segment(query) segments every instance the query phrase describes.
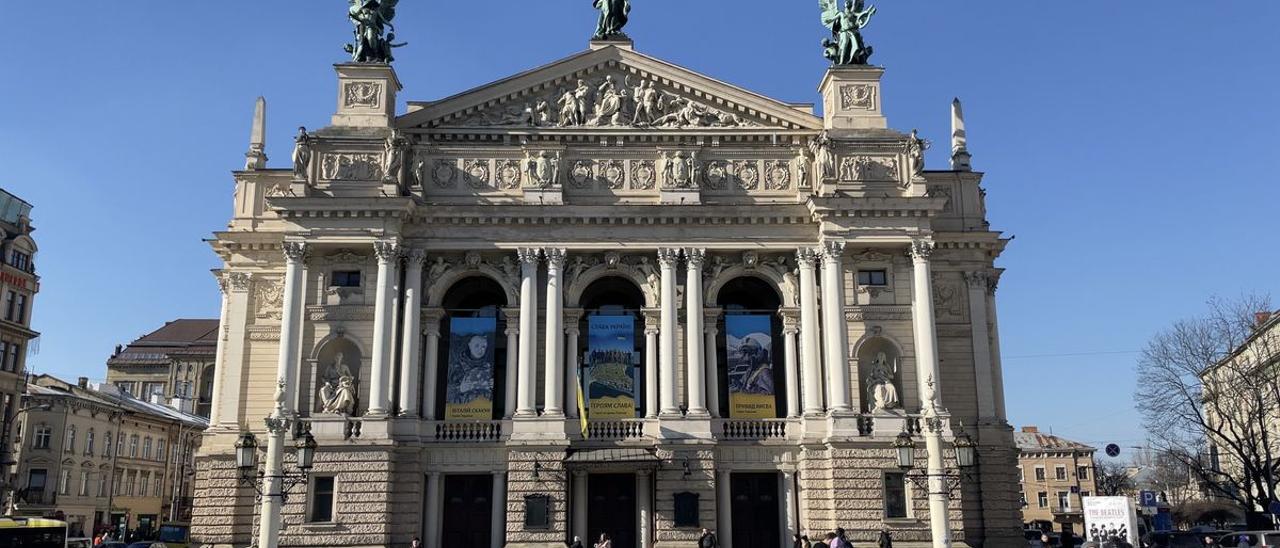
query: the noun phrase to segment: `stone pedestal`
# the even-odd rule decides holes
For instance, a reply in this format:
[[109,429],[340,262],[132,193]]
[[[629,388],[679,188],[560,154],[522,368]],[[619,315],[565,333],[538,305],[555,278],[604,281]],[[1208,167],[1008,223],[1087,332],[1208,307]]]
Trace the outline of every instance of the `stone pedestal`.
[[695,188],[691,189],[687,188],[673,188],[669,189],[660,189],[660,203],[664,205],[700,205],[701,203],[699,190]]
[[524,203],[535,205],[563,205],[564,201],[562,187],[558,186],[542,188],[533,187],[523,189]]
[[885,438],[890,439],[895,437],[906,429],[906,423],[907,419],[906,414],[899,409],[889,410],[879,411],[872,414],[872,431],[874,436],[878,438]]
[[335,69],[338,75],[338,103],[336,112],[331,120],[332,126],[347,127],[391,127],[395,118],[396,94],[402,87],[393,68],[386,64],[366,64],[348,63],[335,65]]
[[823,102],[824,128],[829,129],[887,129],[887,121],[883,114],[881,98],[881,78],[884,72],[884,68],[872,66],[844,66],[829,68],[819,87]]

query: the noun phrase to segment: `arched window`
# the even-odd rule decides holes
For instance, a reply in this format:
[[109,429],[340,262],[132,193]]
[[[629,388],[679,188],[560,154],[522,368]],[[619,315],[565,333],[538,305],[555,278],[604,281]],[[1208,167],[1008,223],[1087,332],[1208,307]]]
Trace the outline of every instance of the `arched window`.
[[721,416],[734,418],[778,418],[786,416],[786,392],[782,335],[779,314],[781,299],[776,289],[768,283],[755,277],[746,276],[732,279],[719,290],[716,303],[724,310],[718,325],[717,348],[717,395]]
[[[642,417],[649,387],[645,382],[645,322],[641,312],[645,302],[643,293],[630,279],[608,276],[596,280],[585,288],[579,300],[584,313],[578,327],[581,334],[577,348],[571,350],[576,353],[577,377],[580,378],[588,419],[617,419]],[[575,400],[577,394],[567,394],[570,403]]]
[[438,365],[435,416],[448,420],[500,419],[513,411],[506,409],[507,357],[515,348],[508,348],[506,335],[507,319],[503,308],[507,303],[506,292],[496,281],[484,276],[474,276],[460,280],[449,289],[441,302],[445,312],[440,324],[440,342],[437,354]]

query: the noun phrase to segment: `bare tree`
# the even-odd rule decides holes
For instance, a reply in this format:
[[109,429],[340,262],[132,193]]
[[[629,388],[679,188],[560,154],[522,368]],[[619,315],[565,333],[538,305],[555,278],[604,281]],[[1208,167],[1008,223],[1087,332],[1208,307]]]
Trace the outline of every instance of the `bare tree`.
[[1095,482],[1099,496],[1125,496],[1133,494],[1135,490],[1134,481],[1127,468],[1117,462],[1107,461],[1095,458],[1094,463]]
[[1172,455],[1165,452],[1156,452],[1138,480],[1138,488],[1158,492],[1167,503],[1176,508],[1181,506],[1194,498],[1198,491],[1199,480],[1191,468],[1184,464],[1188,457],[1180,455]]
[[1280,422],[1280,374],[1275,365],[1280,354],[1276,339],[1280,329],[1260,329],[1255,313],[1271,309],[1268,297],[1246,296],[1233,301],[1212,299],[1204,316],[1180,321],[1154,336],[1143,352],[1137,367],[1136,403],[1154,449],[1172,464],[1184,467],[1201,487],[1218,496],[1237,502],[1247,511],[1259,511],[1276,498],[1280,475],[1276,429]]

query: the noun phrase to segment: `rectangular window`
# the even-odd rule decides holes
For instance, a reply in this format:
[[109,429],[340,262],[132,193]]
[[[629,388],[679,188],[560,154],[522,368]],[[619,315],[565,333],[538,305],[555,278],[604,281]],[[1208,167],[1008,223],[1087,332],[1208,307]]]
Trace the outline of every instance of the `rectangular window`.
[[80,482],[79,484],[78,495],[83,497],[88,495],[89,485],[89,473],[86,471],[81,471],[80,476]]
[[134,382],[117,382],[116,385],[123,393],[136,397],[135,384]]
[[862,286],[887,286],[887,270],[858,270],[858,284]]
[[107,496],[107,477],[105,473],[100,475],[98,482],[98,497],[103,497]]
[[67,431],[64,447],[64,451],[73,453],[75,449],[75,445],[76,429],[74,425],[69,427]]
[[165,389],[165,384],[157,382],[149,382],[143,383],[142,390],[142,399],[150,402],[154,396],[158,395],[162,398],[164,397]]
[[164,462],[166,455],[167,445],[167,441],[164,439],[160,439],[158,442],[156,460],[162,462]]
[[312,479],[311,488],[310,522],[332,522],[333,517],[335,494],[335,478],[331,476],[317,476]]
[[52,429],[47,426],[40,426],[36,428],[33,444],[33,449],[49,449],[52,436]]
[[153,497],[160,497],[161,495],[162,486],[163,482],[157,474],[156,480],[154,483],[154,488]]
[[1036,481],[1046,481],[1046,476],[1045,469],[1041,466],[1037,466],[1035,469],[1035,477]]
[[1077,479],[1082,480],[1089,480],[1089,470],[1088,466],[1077,466]]
[[60,470],[58,488],[58,493],[61,495],[65,495],[68,493],[69,473],[70,471],[64,468],[65,469]]
[[110,457],[112,452],[112,448],[113,436],[111,432],[107,432],[104,438],[104,448],[102,456],[104,457]]
[[31,257],[29,254],[16,250],[12,251],[12,265],[16,268],[25,272],[31,272]]
[[1065,466],[1060,465],[1055,467],[1055,479],[1059,481],[1063,481],[1067,480],[1067,470]]
[[0,341],[0,370],[9,371],[13,371],[7,359],[9,342]]
[[129,457],[133,458],[137,458],[138,454],[139,444],[139,436],[135,434],[130,437],[129,444]]
[[1020,466],[1018,466],[1017,469],[1018,470],[1019,482],[1021,482],[1025,481],[1024,474],[1024,469]]
[[1057,494],[1058,504],[1059,508],[1064,509],[1068,509],[1071,507],[1070,500],[1070,495],[1068,491],[1058,491]]
[[146,496],[149,490],[150,476],[150,472],[142,472],[140,475],[138,492],[140,496]]
[[114,472],[112,488],[112,493],[117,494],[117,495],[122,494],[121,487],[122,489],[122,479],[123,473],[118,470]]
[[1038,492],[1037,495],[1038,506],[1041,508],[1048,508],[1048,492]]
[[86,434],[86,439],[85,456],[92,456],[94,453],[95,438],[95,434],[92,429]]
[[117,444],[116,457],[123,456],[123,452],[125,447],[126,441],[126,436],[124,432],[120,432],[117,439]]
[[47,470],[43,469],[31,469],[29,472],[27,488],[29,499],[32,494],[43,498],[45,495],[44,491],[46,487],[47,479]]
[[[9,346],[9,354],[7,360],[7,370],[12,371],[18,371],[20,368],[21,345],[16,343],[11,343]],[[1,356],[0,359],[4,359]]]
[[151,459],[152,447],[152,437],[148,437],[144,439],[143,450],[143,455],[142,455],[144,459]]
[[24,293],[17,296],[17,306],[16,315],[13,321],[22,324],[26,324],[26,315],[27,297]]
[[361,283],[361,272],[357,270],[355,271],[333,271],[331,287],[360,287]]
[[905,474],[896,472],[885,472],[884,477],[884,500],[885,518],[904,518],[908,517],[907,511],[908,507]]
[[1020,502],[1021,506],[1025,508],[1027,506],[1028,506],[1027,496],[1025,492],[1021,493],[1020,494]]
[[1083,499],[1083,498],[1091,496],[1089,491],[1081,491],[1080,494],[1081,498]]
[[15,312],[17,293],[16,291],[11,290],[7,292],[5,302],[5,319],[9,321],[13,321]]

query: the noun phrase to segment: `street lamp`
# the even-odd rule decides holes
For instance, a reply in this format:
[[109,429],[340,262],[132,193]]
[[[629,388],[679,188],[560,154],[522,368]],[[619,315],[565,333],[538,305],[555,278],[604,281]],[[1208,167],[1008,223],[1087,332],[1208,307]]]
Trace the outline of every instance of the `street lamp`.
[[[237,467],[240,472],[240,482],[254,487],[258,500],[265,496],[279,496],[282,503],[287,502],[288,494],[295,486],[307,484],[309,472],[313,467],[315,450],[319,447],[309,430],[295,444],[296,465],[297,472],[282,471],[279,475],[267,475],[258,468],[258,444],[254,435],[250,432],[242,432],[235,445]],[[262,487],[265,481],[278,478],[282,483],[278,494],[264,493]]]
[[953,444],[956,454],[956,463],[961,472],[943,471],[939,473],[932,473],[921,471],[911,472],[915,465],[915,442],[910,433],[904,430],[895,439],[893,445],[897,451],[898,465],[905,473],[906,478],[919,488],[923,490],[929,490],[928,484],[930,479],[936,477],[943,480],[945,487],[945,494],[949,499],[952,493],[960,484],[962,480],[976,464],[976,452],[975,445],[971,437],[961,429],[955,434]]

